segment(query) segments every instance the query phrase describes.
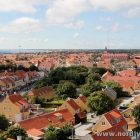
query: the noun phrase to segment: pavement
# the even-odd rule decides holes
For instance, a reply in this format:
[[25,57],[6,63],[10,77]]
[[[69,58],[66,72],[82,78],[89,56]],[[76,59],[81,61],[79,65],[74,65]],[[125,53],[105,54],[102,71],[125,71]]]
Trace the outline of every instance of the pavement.
[[137,95],[133,95],[132,97],[122,97],[118,98],[123,100],[123,102],[118,106],[126,106],[126,105],[131,103],[131,100],[132,102]]

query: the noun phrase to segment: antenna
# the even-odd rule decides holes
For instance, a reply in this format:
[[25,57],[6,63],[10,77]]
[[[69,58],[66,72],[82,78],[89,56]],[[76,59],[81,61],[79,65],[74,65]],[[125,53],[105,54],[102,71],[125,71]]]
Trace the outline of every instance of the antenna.
[[108,31],[108,49],[109,47],[109,29]]

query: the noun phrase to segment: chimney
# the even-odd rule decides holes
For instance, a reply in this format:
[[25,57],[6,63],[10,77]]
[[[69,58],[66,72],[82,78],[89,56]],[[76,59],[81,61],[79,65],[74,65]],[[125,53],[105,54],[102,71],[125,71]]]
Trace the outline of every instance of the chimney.
[[108,85],[106,85],[106,88],[108,88]]
[[13,93],[16,95],[16,92]]
[[17,136],[17,140],[22,140],[22,136]]
[[69,97],[68,96],[67,101],[70,101],[71,98]]

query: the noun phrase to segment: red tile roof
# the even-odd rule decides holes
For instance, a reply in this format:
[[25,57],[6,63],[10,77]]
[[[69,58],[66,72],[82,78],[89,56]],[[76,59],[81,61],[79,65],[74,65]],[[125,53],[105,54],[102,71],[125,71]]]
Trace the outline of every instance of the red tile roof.
[[[121,116],[120,112],[116,109],[115,109],[111,111],[104,114],[103,114],[110,124],[112,126],[116,126],[114,125],[120,124],[122,126],[126,125],[127,123],[125,119]],[[120,118],[120,122],[117,123],[113,117],[117,118],[116,119]]]
[[79,95],[78,99],[79,98],[85,105],[87,101],[85,96],[83,95]]
[[40,95],[45,94],[49,96],[53,94],[56,94],[56,92],[53,88],[48,86],[43,86],[45,87],[40,88],[30,91],[28,95],[30,96],[34,95],[35,96],[42,96]]
[[27,133],[28,134],[32,136],[38,137],[45,134],[44,133],[44,132],[38,130],[33,128],[33,129],[28,130]]
[[[41,130],[47,127],[48,125],[53,124],[53,125],[60,124],[60,123],[68,121],[74,119],[74,116],[70,113],[68,109],[65,109],[61,110],[49,113],[43,114],[43,115],[32,118],[18,122],[19,126],[23,128],[27,131],[34,128],[38,130]],[[57,113],[61,113],[63,115],[62,118],[63,119],[58,119],[54,114]]]
[[85,113],[84,112],[80,112],[76,114],[78,115],[80,119],[85,118],[87,117]]
[[[100,137],[98,134],[92,135],[92,138],[95,140],[130,140],[132,139],[128,136],[127,135],[127,134],[124,130],[121,125],[118,125],[114,126],[110,128],[99,133],[100,134],[102,135]],[[126,136],[123,135],[126,133]]]
[[138,124],[134,121],[136,120],[131,120],[133,121],[128,122],[128,124]]
[[29,103],[19,94],[13,94],[9,96],[10,101],[20,107],[23,105],[27,105]]
[[122,76],[126,76],[124,75],[128,76],[132,76],[131,77],[136,75],[136,70],[124,70],[120,72],[121,77]]
[[67,102],[75,111],[81,108],[79,106],[72,98],[69,98],[68,97]]

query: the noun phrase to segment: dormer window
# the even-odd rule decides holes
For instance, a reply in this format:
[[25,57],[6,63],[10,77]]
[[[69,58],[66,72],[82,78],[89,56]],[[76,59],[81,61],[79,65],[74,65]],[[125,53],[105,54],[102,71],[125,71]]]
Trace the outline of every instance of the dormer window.
[[56,119],[60,119],[59,120],[63,118],[63,115],[60,113],[55,113],[54,115],[58,118]]

